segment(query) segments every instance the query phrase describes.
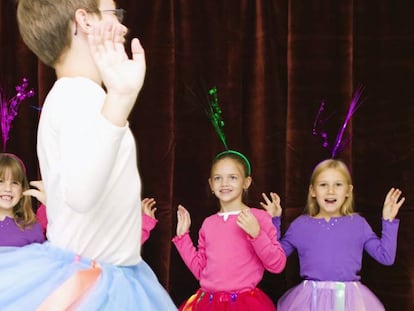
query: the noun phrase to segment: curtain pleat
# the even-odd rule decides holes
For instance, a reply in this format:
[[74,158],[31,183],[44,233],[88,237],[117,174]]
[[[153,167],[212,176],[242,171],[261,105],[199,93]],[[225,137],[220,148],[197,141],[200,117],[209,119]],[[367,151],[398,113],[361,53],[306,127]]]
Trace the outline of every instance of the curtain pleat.
[[[362,102],[347,126],[343,138],[347,143],[337,156],[345,161],[352,170],[357,211],[364,216],[379,235],[383,200],[388,189],[393,186],[401,188],[407,200],[399,214],[401,221],[396,263],[390,267],[381,266],[365,254],[361,278],[378,296],[389,310],[414,310],[414,267],[411,258],[414,253],[414,245],[411,232],[414,222],[412,186],[414,182],[414,108],[412,86],[414,79],[414,2],[377,0],[358,1],[238,0],[219,1],[161,0],[142,1],[120,0],[118,5],[127,10],[125,23],[129,28],[129,37],[139,37],[146,51],[147,73],[144,86],[130,117],[130,125],[136,138],[139,155],[138,162],[143,184],[143,196],[156,198],[158,224],[143,248],[143,255],[178,305],[199,287],[170,242],[175,233],[177,204],[182,204],[189,210],[192,219],[191,236],[196,244],[199,229],[204,218],[217,211],[218,205],[207,187],[211,161],[224,147],[205,113],[210,88],[217,87],[228,147],[243,152],[252,162],[253,182],[246,200],[250,206],[260,207],[261,193],[274,191],[280,194],[284,210],[283,229],[304,210],[311,170],[320,161],[331,156],[331,150],[357,88],[363,85]],[[28,78],[37,95],[22,104],[11,129],[6,151],[16,153],[26,162],[30,180],[39,178],[36,150],[36,132],[41,105],[55,78],[53,70],[39,63],[20,38],[15,17],[15,1],[8,0],[0,2],[0,86],[10,95],[23,76]],[[293,254],[284,272],[278,275],[266,273],[260,286],[275,302],[282,293],[299,281],[298,257]],[[328,148],[323,148],[321,135],[313,135],[314,123],[322,101],[326,104],[319,133],[327,133]]]

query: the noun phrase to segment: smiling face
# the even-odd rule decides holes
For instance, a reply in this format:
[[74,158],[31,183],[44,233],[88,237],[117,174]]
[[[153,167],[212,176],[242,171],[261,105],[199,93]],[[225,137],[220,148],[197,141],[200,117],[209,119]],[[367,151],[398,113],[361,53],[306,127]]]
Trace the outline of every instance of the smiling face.
[[18,181],[12,178],[11,170],[7,169],[4,174],[5,175],[0,177],[0,219],[3,220],[6,216],[13,217],[14,215],[13,209],[19,202],[22,197],[22,190],[23,192],[22,184]]
[[341,210],[352,191],[352,185],[349,184],[345,175],[339,170],[335,168],[327,168],[318,175],[310,186],[310,194],[316,201],[319,208],[319,213],[314,216],[324,218],[336,217],[344,214],[342,210]]
[[222,211],[229,211],[240,210],[242,206],[242,200],[243,192],[250,186],[251,180],[250,176],[246,177],[243,166],[235,160],[231,158],[222,158],[213,165],[211,172],[211,176],[209,179],[209,184],[212,191],[218,199],[219,199]]

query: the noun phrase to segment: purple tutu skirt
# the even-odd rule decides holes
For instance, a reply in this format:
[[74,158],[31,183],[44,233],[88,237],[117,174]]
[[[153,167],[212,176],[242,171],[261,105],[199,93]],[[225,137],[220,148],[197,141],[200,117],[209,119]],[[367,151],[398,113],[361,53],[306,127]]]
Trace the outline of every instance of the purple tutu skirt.
[[384,306],[379,300],[366,286],[361,283],[356,281],[352,282],[337,282],[315,281],[306,280],[287,291],[279,300],[277,306],[277,311],[381,311],[385,310]]

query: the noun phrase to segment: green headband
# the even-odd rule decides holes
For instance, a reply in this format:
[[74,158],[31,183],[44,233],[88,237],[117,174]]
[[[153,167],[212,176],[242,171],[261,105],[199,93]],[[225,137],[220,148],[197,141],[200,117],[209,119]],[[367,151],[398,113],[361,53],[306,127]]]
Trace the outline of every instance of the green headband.
[[215,159],[217,159],[224,155],[228,154],[232,154],[236,155],[242,159],[245,163],[247,168],[247,175],[250,176],[251,176],[251,166],[249,161],[247,157],[241,153],[237,151],[233,150],[226,150],[216,155]]

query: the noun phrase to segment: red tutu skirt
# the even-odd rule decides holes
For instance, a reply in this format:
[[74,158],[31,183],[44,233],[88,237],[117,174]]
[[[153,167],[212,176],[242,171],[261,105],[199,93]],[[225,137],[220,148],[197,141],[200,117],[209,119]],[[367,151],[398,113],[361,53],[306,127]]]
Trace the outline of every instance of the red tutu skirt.
[[276,309],[274,304],[270,298],[260,289],[256,288],[240,292],[207,292],[200,289],[185,302],[180,306],[179,310],[184,311],[259,311],[275,311]]

